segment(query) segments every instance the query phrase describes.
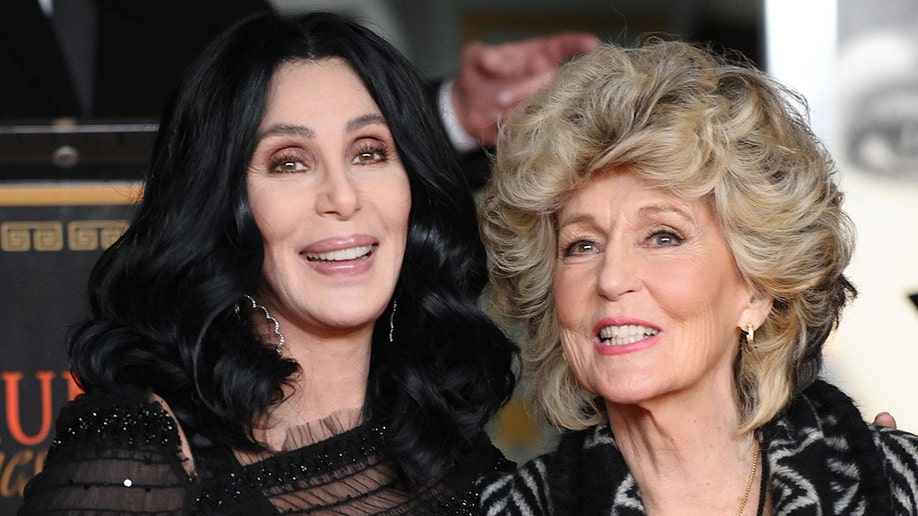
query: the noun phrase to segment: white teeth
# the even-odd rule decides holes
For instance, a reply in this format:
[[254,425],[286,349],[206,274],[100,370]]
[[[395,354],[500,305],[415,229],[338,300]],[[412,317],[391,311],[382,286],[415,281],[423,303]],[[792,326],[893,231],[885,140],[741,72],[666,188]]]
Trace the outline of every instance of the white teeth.
[[307,253],[306,256],[307,260],[312,261],[325,261],[329,262],[336,261],[343,261],[352,260],[368,256],[372,249],[371,245],[362,246],[322,253]]
[[657,334],[659,330],[654,328],[638,325],[623,325],[621,326],[610,326],[604,327],[599,331],[599,336],[605,345],[610,346],[615,346],[629,344]]

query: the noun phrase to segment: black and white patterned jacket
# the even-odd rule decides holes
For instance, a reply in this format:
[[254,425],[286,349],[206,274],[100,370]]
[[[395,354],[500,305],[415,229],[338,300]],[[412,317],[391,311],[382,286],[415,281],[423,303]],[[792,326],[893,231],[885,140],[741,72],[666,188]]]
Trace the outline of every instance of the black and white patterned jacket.
[[[806,390],[778,416],[762,429],[763,450],[769,467],[768,488],[772,491],[775,515],[811,515],[918,515],[918,436],[901,431],[867,425],[849,397],[831,385],[820,380]],[[482,507],[487,515],[644,515],[644,509],[639,490],[620,453],[608,424],[564,435],[556,451],[531,460],[513,473],[487,477],[481,481]]]

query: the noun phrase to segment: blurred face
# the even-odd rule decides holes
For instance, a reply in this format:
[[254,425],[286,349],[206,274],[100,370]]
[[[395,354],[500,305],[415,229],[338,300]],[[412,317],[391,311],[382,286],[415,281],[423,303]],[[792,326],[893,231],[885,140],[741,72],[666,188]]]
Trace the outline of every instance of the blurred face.
[[312,335],[337,336],[359,333],[369,337],[374,320],[381,315],[393,292],[404,255],[411,201],[408,177],[397,155],[395,143],[382,114],[356,73],[342,60],[330,59],[316,62],[285,63],[274,75],[265,116],[259,128],[257,145],[248,171],[247,186],[251,209],[264,240],[263,282],[259,298],[281,322],[283,331],[288,332],[290,324]]
[[741,328],[750,322],[758,326],[766,316],[739,274],[718,224],[704,201],[686,201],[659,189],[650,187],[628,172],[596,175],[593,181],[575,193],[558,215],[559,237],[559,258],[554,279],[556,309],[565,355],[580,383],[591,392],[603,396],[608,404],[640,404],[679,394],[710,394],[710,389],[732,396],[732,368]]

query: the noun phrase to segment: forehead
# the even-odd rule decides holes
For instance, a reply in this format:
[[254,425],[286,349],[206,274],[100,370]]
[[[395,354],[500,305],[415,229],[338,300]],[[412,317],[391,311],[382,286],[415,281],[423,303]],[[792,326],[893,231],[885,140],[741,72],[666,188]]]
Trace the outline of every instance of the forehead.
[[599,173],[591,177],[589,181],[575,189],[569,196],[555,215],[556,223],[559,228],[573,224],[584,223],[605,225],[631,221],[635,224],[668,215],[681,217],[695,226],[715,227],[719,233],[723,232],[712,205],[712,199],[709,195],[698,199],[688,198],[629,172]]
[[353,106],[353,109],[380,111],[360,77],[348,63],[338,57],[313,61],[293,61],[282,64],[275,72],[272,78],[268,94],[267,110],[268,114],[284,113],[291,114],[307,109],[316,110],[323,108],[333,112],[347,106]]
[[348,62],[340,58],[331,57],[314,60],[298,59],[285,61],[278,66],[274,72],[272,79],[272,87],[276,89],[281,85],[287,85],[291,81],[295,82],[304,81],[311,83],[327,80],[326,77],[332,77],[338,79],[352,79],[360,83],[360,78]]
[[583,184],[574,189],[562,206],[562,211],[573,209],[588,209],[592,206],[601,206],[619,207],[636,205],[640,206],[648,203],[669,205],[683,207],[697,206],[705,205],[703,201],[692,200],[627,171],[595,173]]

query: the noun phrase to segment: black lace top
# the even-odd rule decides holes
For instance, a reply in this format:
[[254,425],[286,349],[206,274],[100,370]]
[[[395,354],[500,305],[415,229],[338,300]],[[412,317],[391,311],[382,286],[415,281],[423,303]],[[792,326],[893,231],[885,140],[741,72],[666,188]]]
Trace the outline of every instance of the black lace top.
[[512,469],[512,464],[484,437],[462,466],[416,490],[408,491],[399,486],[393,462],[387,458],[385,450],[386,429],[372,421],[360,423],[359,410],[288,430],[286,444],[275,454],[235,454],[227,449],[230,467],[204,475],[188,475],[184,464],[179,433],[173,418],[144,392],[130,391],[123,393],[82,395],[62,410],[57,423],[57,433],[42,472],[29,482],[20,514],[64,515],[107,514],[171,515],[176,514],[324,514],[347,515],[380,514],[476,514],[478,494],[474,481],[483,474]]

